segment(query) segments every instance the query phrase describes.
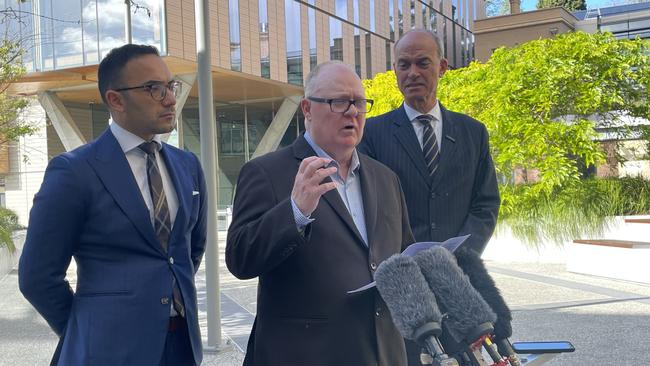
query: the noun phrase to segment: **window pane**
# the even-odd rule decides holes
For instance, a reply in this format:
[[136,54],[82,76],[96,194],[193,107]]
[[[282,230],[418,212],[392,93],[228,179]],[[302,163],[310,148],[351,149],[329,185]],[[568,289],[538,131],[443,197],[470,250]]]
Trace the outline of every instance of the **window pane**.
[[303,78],[301,40],[300,4],[292,0],[285,0],[286,53],[287,63],[287,78],[289,83],[298,85],[302,85]]
[[53,23],[53,31],[55,50],[55,67],[58,68],[83,65],[83,61],[82,44],[83,46],[81,19],[81,3],[77,0],[58,0],[53,8],[52,18],[56,19]]
[[259,0],[258,4],[259,6],[258,17],[259,15],[259,29],[261,60],[261,76],[265,78],[270,78],[270,69],[269,46],[269,31],[267,9],[267,0]]
[[231,69],[235,71],[241,71],[241,58],[240,35],[240,28],[239,21],[240,23],[239,12],[239,5],[238,0],[229,0],[229,24],[231,64]]

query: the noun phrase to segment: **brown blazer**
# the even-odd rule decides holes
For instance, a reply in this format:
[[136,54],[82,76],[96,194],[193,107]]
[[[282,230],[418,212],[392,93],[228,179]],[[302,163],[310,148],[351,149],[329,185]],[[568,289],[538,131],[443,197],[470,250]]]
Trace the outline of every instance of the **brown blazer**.
[[302,159],[316,154],[302,135],[291,146],[252,160],[243,166],[239,176],[232,223],[229,229],[226,250],[226,262],[230,271],[240,279],[259,277],[256,321],[250,336],[244,365],[312,366],[375,365],[396,366],[407,365],[402,338],[393,324],[387,308],[375,289],[350,296],[348,291],[371,282],[377,265],[393,254],[399,252],[414,241],[409,225],[405,202],[396,175],[379,163],[360,153],[360,178],[369,246],[364,243],[337,191],[331,190],[323,196],[311,217],[315,219],[301,235],[296,228],[290,200],[294,179]]

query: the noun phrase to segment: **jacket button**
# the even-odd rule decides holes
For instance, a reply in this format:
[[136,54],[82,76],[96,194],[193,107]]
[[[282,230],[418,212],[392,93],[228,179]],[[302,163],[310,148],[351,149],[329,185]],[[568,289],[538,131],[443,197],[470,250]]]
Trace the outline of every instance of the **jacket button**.
[[376,314],[375,312],[376,317],[380,317],[381,313],[381,308],[378,307],[376,310]]
[[377,267],[376,262],[375,264],[374,262],[370,264],[370,266],[372,270],[376,270]]
[[166,305],[170,304],[169,303],[169,299],[170,300],[168,297],[164,297],[160,299],[161,303],[161,304]]
[[169,262],[172,266],[174,264],[174,260],[173,257],[169,257]]
[[436,192],[431,192],[431,198],[436,198],[437,195]]
[[436,225],[433,221],[431,224],[432,225],[430,225],[432,230],[435,230],[436,229]]

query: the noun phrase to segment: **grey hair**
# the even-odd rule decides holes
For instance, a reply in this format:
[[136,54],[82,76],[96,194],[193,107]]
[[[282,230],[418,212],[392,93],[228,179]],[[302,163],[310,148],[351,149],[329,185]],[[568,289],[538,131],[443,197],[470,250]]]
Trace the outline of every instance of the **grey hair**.
[[306,79],[305,83],[304,92],[305,98],[312,96],[318,87],[317,82],[318,77],[321,71],[326,68],[330,66],[337,65],[343,66],[347,68],[356,74],[355,70],[349,65],[343,62],[336,60],[331,60],[319,64],[313,69],[311,70]]
[[437,52],[437,56],[441,59],[443,58],[442,50],[442,42],[439,36],[431,31],[427,29],[419,28],[415,28],[406,32],[398,39],[394,45],[393,49],[395,57],[397,57],[397,49],[399,42],[403,39],[408,35],[412,33],[423,33],[429,35],[434,41],[436,45]]

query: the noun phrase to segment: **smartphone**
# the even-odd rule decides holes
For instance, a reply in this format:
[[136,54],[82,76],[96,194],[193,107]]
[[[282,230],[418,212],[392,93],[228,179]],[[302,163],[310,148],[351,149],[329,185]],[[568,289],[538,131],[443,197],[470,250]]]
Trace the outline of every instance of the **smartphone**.
[[566,341],[543,341],[541,342],[513,342],[512,347],[515,352],[519,354],[534,354],[557,353],[563,353],[574,352],[575,350],[574,346],[570,342]]

